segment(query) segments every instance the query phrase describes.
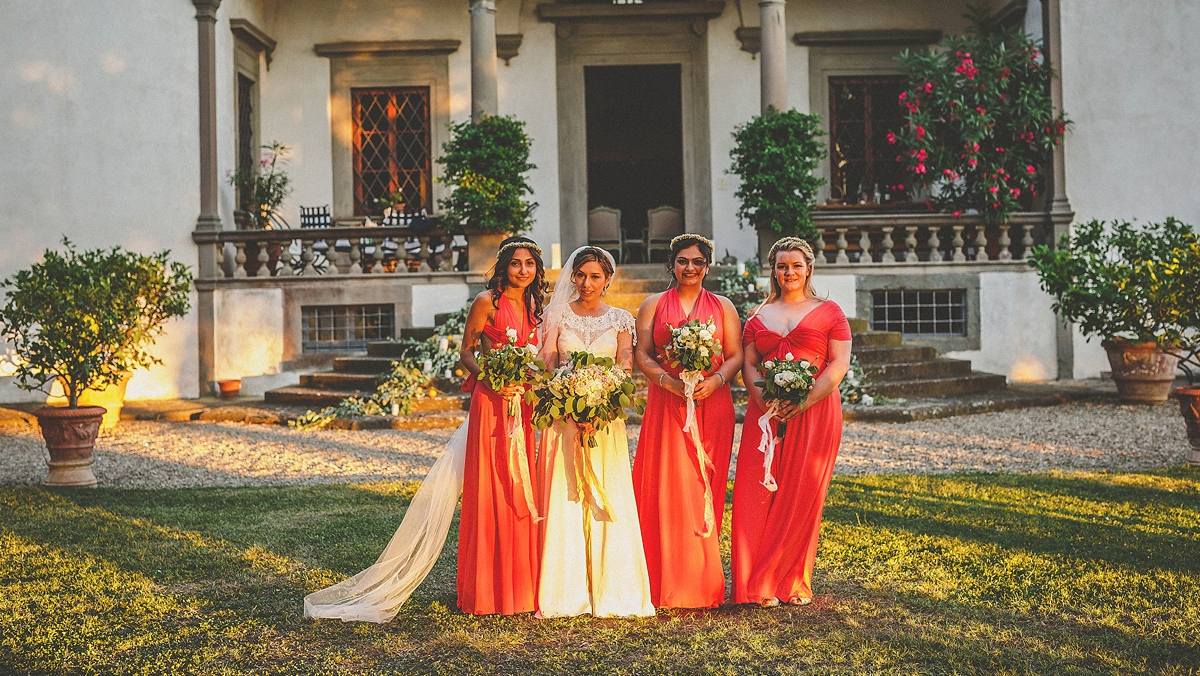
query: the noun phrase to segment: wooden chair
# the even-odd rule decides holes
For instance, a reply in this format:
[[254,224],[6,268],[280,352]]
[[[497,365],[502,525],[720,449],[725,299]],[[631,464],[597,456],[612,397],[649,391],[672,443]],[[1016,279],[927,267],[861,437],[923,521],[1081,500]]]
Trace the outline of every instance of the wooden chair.
[[684,233],[684,223],[682,210],[668,205],[664,205],[647,211],[648,228],[646,238],[646,258],[650,263],[653,250],[669,250],[671,240],[675,237]]
[[621,210],[600,206],[588,211],[588,244],[611,251],[615,250],[615,257],[619,263],[624,261],[625,240],[621,228]]

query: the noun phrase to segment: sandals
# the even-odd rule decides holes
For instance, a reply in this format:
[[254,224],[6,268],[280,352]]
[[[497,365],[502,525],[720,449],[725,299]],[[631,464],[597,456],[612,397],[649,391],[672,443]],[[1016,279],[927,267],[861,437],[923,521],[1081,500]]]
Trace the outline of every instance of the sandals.
[[807,597],[800,597],[799,596],[790,598],[787,602],[789,605],[796,606],[803,606],[808,605],[812,603],[812,599]]

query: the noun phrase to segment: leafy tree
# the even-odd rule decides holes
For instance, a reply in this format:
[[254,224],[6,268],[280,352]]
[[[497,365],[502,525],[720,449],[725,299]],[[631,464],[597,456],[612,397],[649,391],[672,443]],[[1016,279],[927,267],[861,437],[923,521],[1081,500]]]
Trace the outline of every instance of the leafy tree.
[[22,389],[47,391],[46,386],[57,378],[62,378],[70,407],[77,408],[79,395],[87,389],[102,389],[116,382],[121,373],[162,362],[148,351],[168,319],[186,314],[189,309],[188,293],[192,278],[186,265],[168,261],[168,250],[148,256],[119,249],[80,252],[64,237],[65,254],[47,249],[43,260],[1,282],[0,287],[8,288],[7,302],[0,314],[0,336],[13,345],[18,361],[14,375]]
[[1041,178],[1055,145],[1060,144],[1068,121],[1063,115],[1054,116],[1049,91],[1053,70],[1042,58],[1040,42],[1031,40],[1018,28],[999,28],[986,10],[975,6],[968,16],[973,24],[967,35],[948,36],[935,51],[904,52],[898,58],[908,76],[908,89],[899,95],[901,104],[908,109],[907,123],[898,134],[889,135],[914,183],[928,189],[936,206],[957,215],[968,210],[977,210],[987,222],[1003,222],[1011,213],[1028,208],[1033,195],[1046,184]]
[[820,117],[791,110],[782,113],[772,107],[761,115],[734,130],[735,145],[730,154],[734,164],[727,172],[737,174],[742,180],[736,196],[741,202],[738,212],[739,219],[758,229],[770,229],[808,238],[820,236],[811,216],[818,188],[825,183],[824,179],[815,177],[812,172],[826,155],[824,144],[818,140],[823,134]]
[[537,167],[529,162],[531,139],[525,132],[525,123],[510,117],[488,116],[476,123],[467,122],[450,125],[452,139],[443,145],[444,155],[437,161],[445,166],[445,176],[440,180],[455,187],[454,193],[438,202],[455,228],[463,225],[489,232],[523,233],[533,225],[532,213],[538,204],[524,199],[533,192],[526,179],[526,173]]

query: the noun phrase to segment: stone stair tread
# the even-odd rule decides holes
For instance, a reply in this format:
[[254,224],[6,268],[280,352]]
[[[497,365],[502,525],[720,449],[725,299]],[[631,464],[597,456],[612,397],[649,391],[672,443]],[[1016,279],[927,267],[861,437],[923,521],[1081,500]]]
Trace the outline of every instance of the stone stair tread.
[[948,358],[936,358],[936,359],[901,361],[864,364],[864,370],[868,378],[874,382],[924,379],[966,375],[971,373],[971,361]]
[[973,371],[969,374],[937,378],[926,378],[877,382],[871,388],[872,393],[888,397],[949,397],[1005,389],[1007,385],[1006,378],[1001,375]]
[[853,354],[857,355],[860,363],[865,366],[869,364],[890,363],[905,361],[912,361],[931,360],[937,358],[937,351],[934,347],[906,344],[891,346],[852,348]]

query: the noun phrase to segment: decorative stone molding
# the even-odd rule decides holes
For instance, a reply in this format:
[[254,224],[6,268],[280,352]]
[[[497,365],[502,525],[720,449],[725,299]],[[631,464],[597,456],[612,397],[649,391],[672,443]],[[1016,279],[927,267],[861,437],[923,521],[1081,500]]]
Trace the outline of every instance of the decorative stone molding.
[[519,49],[523,40],[523,34],[496,34],[497,57],[504,60],[506,66],[510,66],[510,60],[518,55]]
[[700,37],[705,36],[708,21],[721,15],[726,7],[724,0],[707,0],[695,2],[669,2],[621,5],[607,4],[542,3],[536,6],[536,13],[539,21],[556,23],[556,33],[559,39],[568,39],[573,33],[573,24],[581,22],[604,22],[652,19],[679,19],[686,20],[693,35]]
[[943,33],[940,29],[883,29],[879,30],[814,31],[794,33],[792,42],[800,46],[868,46],[935,44],[942,39]]
[[272,60],[272,56],[277,44],[275,40],[248,20],[239,18],[231,18],[230,23],[230,28],[235,37],[247,44],[251,48],[264,54],[268,71]]
[[461,45],[461,41],[452,39],[436,39],[432,40],[359,41],[352,41],[316,44],[313,49],[317,55],[331,58],[340,57],[426,56],[435,55],[446,55],[456,52]]
[[741,45],[740,49],[751,54],[752,56],[759,53],[761,46],[761,28],[757,26],[743,26],[735,29],[735,36]]
[[196,10],[195,18],[199,21],[206,21],[215,23],[216,19],[216,15],[222,0],[192,0]]

